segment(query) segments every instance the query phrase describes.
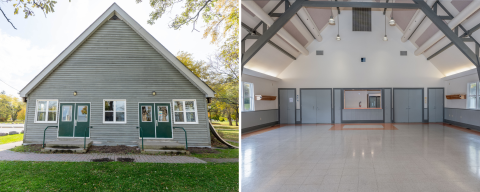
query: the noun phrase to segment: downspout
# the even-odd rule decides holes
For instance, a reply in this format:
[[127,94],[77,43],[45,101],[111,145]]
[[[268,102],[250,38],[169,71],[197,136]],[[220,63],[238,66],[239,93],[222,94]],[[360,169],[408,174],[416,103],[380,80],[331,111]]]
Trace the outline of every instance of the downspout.
[[[480,8],[480,1],[473,1],[463,10],[454,18],[448,23],[449,29],[453,29],[460,24],[472,14]],[[417,56],[425,52],[425,51],[436,43],[444,37],[445,37],[444,33],[441,31],[439,31],[435,34],[429,39],[421,46],[415,51],[415,55]]]
[[[269,26],[273,25],[274,21],[268,14],[264,12],[264,10],[257,5],[254,1],[242,1],[242,4],[258,17],[258,18],[264,22]],[[309,51],[302,46],[299,42],[284,29],[283,28],[279,30],[277,34],[282,37],[286,41],[296,49],[300,51],[302,54],[307,55],[309,54]]]

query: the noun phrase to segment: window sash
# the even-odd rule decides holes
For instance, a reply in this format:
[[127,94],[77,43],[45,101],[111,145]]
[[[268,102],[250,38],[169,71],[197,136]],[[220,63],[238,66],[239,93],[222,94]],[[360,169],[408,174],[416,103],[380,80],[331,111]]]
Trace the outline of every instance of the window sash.
[[[173,105],[174,103],[173,109],[173,113],[174,124],[198,124],[198,111],[196,103],[196,100],[173,100]],[[193,102],[193,110],[187,110],[186,102]],[[176,110],[175,104],[176,102],[180,102],[182,106]],[[180,118],[184,121],[177,121],[177,113],[179,113]],[[194,118],[195,121],[187,121],[191,118]]]
[[[475,82],[471,83],[467,83],[467,97],[466,108],[471,109],[480,109],[480,90],[479,85],[480,87],[480,82]],[[473,84],[475,85],[475,89],[474,94],[472,94],[470,89],[472,85]],[[472,103],[473,102],[475,103]]]
[[[105,105],[105,102],[113,102],[113,107],[112,105],[111,110],[107,110],[106,111],[105,106],[103,108],[103,123],[107,124],[116,123],[123,124],[127,123],[126,106],[127,106],[126,101],[127,100],[104,99],[102,104]],[[117,102],[124,102],[124,106],[123,110],[117,110]],[[104,118],[106,118],[106,113],[113,113],[112,116],[112,121],[108,121]],[[119,117],[123,117],[123,121],[117,120]]]
[[[58,111],[58,107],[59,105],[58,100],[38,99],[40,100],[36,100],[35,113],[35,118],[34,123],[57,123],[58,117],[57,119]],[[41,102],[45,102],[45,105],[41,111],[39,108],[39,103]],[[51,102],[55,102],[56,104],[54,110],[51,110],[50,108]],[[43,120],[39,120],[40,114],[41,113],[43,113]],[[55,120],[51,121],[53,120],[48,120],[53,118]]]

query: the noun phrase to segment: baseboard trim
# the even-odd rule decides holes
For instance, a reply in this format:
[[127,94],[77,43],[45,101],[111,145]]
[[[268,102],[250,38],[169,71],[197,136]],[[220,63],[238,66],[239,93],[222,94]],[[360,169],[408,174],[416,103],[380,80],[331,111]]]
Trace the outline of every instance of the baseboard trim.
[[341,123],[384,123],[384,120],[342,120]]
[[446,120],[444,120],[444,123],[450,124],[461,127],[471,129],[478,131],[480,131],[480,126],[477,126],[463,123],[454,121]]
[[273,121],[275,122],[272,122],[264,124],[254,126],[250,127],[244,128],[241,129],[241,133],[242,135],[245,134],[260,130],[273,126],[279,124],[279,122],[277,121]]

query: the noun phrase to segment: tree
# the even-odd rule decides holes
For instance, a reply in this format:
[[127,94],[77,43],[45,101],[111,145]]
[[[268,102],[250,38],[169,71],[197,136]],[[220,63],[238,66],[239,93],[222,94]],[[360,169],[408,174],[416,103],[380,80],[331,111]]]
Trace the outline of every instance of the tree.
[[[180,0],[149,0],[151,7],[155,10],[150,13],[150,19],[148,20],[148,24],[155,25],[155,21],[162,17],[166,11],[172,8],[176,4],[184,3],[184,11],[174,17],[169,25],[170,28],[179,29],[183,26],[193,24],[193,30],[199,31],[195,27],[200,16],[207,25],[203,34],[203,38],[211,37],[211,43],[216,44],[223,42],[223,44],[220,49],[221,56],[228,60],[234,61],[238,64],[239,50],[238,44],[239,22],[239,13],[238,0],[200,0],[196,1],[188,0],[184,1]],[[144,0],[135,0],[138,4]]]
[[5,95],[6,94],[2,94],[1,96],[0,94],[0,113],[4,115],[1,116],[6,117],[10,116],[12,122],[16,121],[19,113],[24,107],[25,109],[25,103],[21,102],[17,97]]
[[[55,12],[54,11],[54,7],[57,2],[58,1],[50,0],[19,0],[19,1],[13,4],[14,10],[14,15],[18,14],[20,10],[21,11],[24,12],[25,18],[26,19],[30,16],[35,16],[34,8],[35,9],[40,9],[44,14],[46,18],[46,14]],[[16,29],[12,22],[6,16],[4,12],[0,6],[0,10],[7,21],[11,24],[14,29]],[[5,0],[3,2],[10,2],[13,0]],[[71,0],[69,0],[70,3]]]
[[0,94],[5,95],[6,93],[3,89],[2,92]]

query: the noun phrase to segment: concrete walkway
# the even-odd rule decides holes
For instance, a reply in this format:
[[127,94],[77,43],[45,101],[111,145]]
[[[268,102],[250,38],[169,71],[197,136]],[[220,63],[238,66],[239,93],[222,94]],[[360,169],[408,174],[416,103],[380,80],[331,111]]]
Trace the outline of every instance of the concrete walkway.
[[16,142],[14,143],[0,145],[0,161],[51,161],[74,162],[89,162],[92,160],[90,159],[109,158],[115,160],[118,158],[131,158],[135,159],[135,162],[167,163],[207,163],[200,159],[194,157],[182,156],[166,156],[154,155],[120,154],[48,154],[30,153],[26,153],[14,152],[7,149],[9,149],[22,144],[22,142]]

